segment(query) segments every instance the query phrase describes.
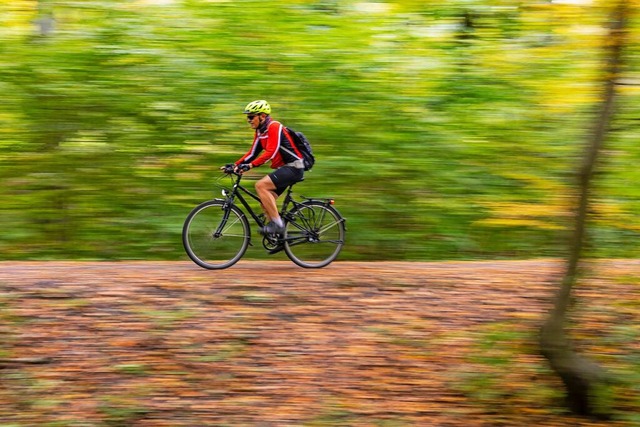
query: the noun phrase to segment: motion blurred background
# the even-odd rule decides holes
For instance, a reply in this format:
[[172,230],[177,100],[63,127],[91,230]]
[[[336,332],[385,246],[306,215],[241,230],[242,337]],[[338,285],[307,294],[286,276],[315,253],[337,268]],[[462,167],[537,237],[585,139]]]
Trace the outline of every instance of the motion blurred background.
[[[522,258],[563,255],[576,173],[601,100],[604,54],[612,1],[481,0],[368,2],[345,0],[292,1],[202,0],[0,0],[0,256],[4,259],[186,259],[179,239],[183,220],[196,204],[219,194],[214,185],[219,166],[239,158],[249,147],[252,135],[241,111],[253,99],[268,99],[275,118],[307,134],[319,159],[297,194],[335,197],[337,207],[348,219],[348,241],[340,259],[438,260],[443,259]],[[640,24],[637,13],[631,18],[625,53],[626,67],[618,83],[618,107],[597,177],[592,202],[589,255],[605,257],[631,257],[640,254],[640,121]],[[246,256],[264,256],[256,246]]]

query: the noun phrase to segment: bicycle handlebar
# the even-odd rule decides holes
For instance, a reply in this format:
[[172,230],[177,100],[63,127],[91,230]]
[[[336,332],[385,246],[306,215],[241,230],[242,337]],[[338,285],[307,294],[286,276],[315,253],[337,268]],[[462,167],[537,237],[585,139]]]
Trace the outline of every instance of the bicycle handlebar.
[[235,165],[226,165],[221,168],[221,169],[223,173],[228,174],[235,174],[234,168],[235,170]]
[[251,169],[247,164],[241,164],[237,166],[234,164],[229,164],[224,166],[221,169],[224,173],[229,175],[231,174],[239,176],[241,173],[236,172],[236,168],[242,171],[243,172],[245,172]]

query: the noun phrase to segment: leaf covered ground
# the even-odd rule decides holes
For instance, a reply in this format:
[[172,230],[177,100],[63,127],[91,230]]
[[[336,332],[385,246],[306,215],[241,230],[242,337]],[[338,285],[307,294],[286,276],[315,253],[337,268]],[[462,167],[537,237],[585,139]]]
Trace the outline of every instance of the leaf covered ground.
[[572,334],[579,348],[621,379],[600,401],[614,412],[614,420],[606,423],[572,417],[563,410],[561,387],[537,352],[536,330],[548,309],[563,264],[554,260],[415,263],[370,263],[338,262],[322,270],[303,270],[288,262],[243,262],[225,271],[207,271],[187,262],[0,262],[0,426],[527,426],[639,426],[640,380],[640,261],[599,261],[591,264],[575,295]]

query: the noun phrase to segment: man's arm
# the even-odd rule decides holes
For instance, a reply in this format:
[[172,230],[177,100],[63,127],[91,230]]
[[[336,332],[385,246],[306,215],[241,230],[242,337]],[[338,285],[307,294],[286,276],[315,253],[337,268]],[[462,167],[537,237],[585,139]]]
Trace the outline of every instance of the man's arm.
[[258,156],[262,150],[262,146],[259,142],[257,135],[254,137],[254,141],[251,148],[248,152],[235,162],[236,166],[243,163],[252,163]]

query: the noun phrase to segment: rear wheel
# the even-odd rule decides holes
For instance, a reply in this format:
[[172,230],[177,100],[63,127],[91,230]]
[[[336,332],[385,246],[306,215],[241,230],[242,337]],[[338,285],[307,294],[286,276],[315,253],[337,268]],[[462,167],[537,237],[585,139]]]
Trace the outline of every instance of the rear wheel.
[[296,264],[305,268],[319,268],[324,267],[336,259],[344,244],[346,230],[344,220],[336,209],[321,201],[307,201],[297,205],[288,212],[284,244],[284,249],[288,257]]
[[223,269],[232,266],[243,256],[248,247],[250,239],[250,231],[248,222],[243,212],[234,205],[227,205],[225,201],[219,200],[213,200],[202,203],[192,210],[185,220],[182,233],[183,244],[187,254],[196,264],[207,269]]

